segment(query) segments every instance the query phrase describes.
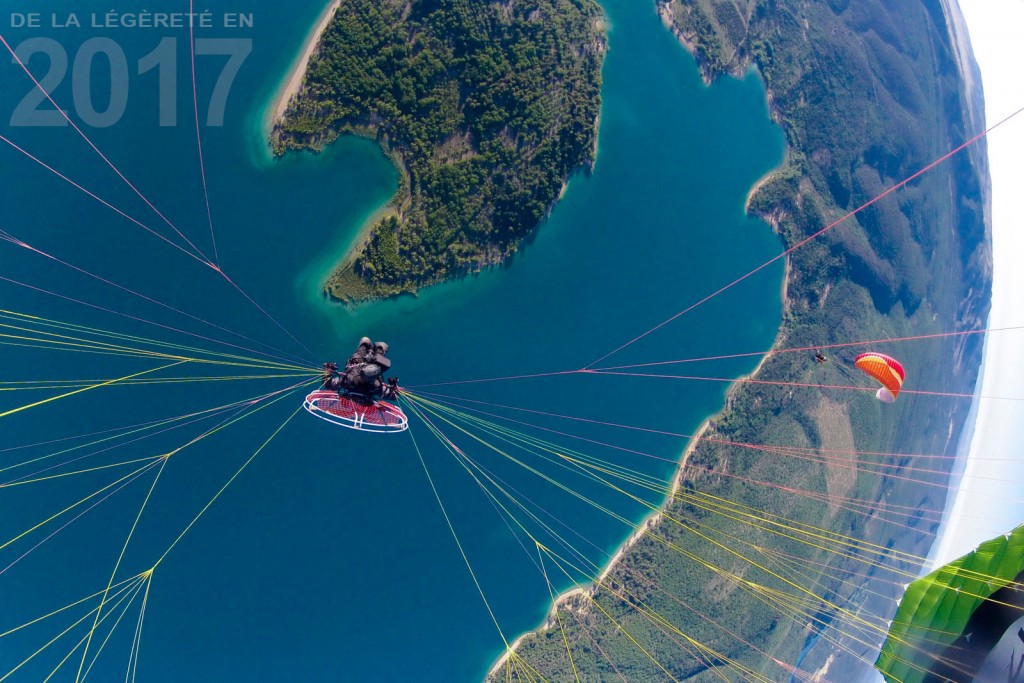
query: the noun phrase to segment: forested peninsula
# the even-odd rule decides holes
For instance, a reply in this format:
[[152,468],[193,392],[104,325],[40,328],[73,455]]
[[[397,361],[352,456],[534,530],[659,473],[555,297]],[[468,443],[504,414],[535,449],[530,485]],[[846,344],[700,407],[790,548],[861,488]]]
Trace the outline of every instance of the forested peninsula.
[[600,96],[600,73],[605,47],[601,12],[594,0],[524,0],[482,3],[469,0],[344,0],[326,26],[311,57],[301,87],[272,129],[271,146],[277,156],[291,149],[320,150],[340,135],[351,133],[374,137],[401,171],[400,187],[386,209],[363,234],[326,283],[326,292],[335,299],[350,302],[396,295],[496,264],[509,257],[555,204],[570,174],[594,163]]
[[[949,470],[971,404],[962,398],[901,396],[892,406],[813,388],[737,383],[723,408],[690,443],[668,501],[641,528],[599,580],[557,600],[543,629],[525,636],[491,671],[491,681],[547,680],[714,681],[736,679],[790,680],[792,664],[830,680],[855,680],[881,639],[907,576],[916,576],[917,566],[900,558],[927,555],[943,507]],[[787,160],[753,191],[748,210],[766,220],[789,249],[982,131],[980,83],[968,44],[957,38],[957,9],[937,0],[658,0],[655,10],[695,56],[708,82],[755,67],[765,82],[772,114],[787,136]],[[781,350],[984,329],[991,289],[991,240],[987,225],[988,177],[985,147],[974,145],[788,255],[783,320],[774,346]],[[974,390],[982,351],[982,336],[965,335],[872,346],[899,355],[915,388],[970,396]],[[849,385],[844,370],[865,345],[827,349],[828,363],[808,362],[808,353],[769,353],[753,376],[758,380],[815,385]]]

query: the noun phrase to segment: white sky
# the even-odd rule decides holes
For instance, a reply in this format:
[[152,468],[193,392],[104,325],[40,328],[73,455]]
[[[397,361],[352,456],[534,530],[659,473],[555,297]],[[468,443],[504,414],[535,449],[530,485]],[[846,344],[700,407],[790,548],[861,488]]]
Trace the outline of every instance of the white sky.
[[[979,542],[1003,533],[1024,522],[1024,401],[981,400],[967,470],[947,525],[932,554],[937,564],[951,561],[973,549]],[[1021,219],[1021,198],[1024,193],[1024,112],[987,136],[992,190],[994,278],[990,328],[1024,325],[1024,223]],[[959,0],[983,80],[987,126],[995,123],[1024,106],[1024,0]],[[1024,332],[991,333],[986,340],[985,364],[981,392],[982,396],[1024,397]]]

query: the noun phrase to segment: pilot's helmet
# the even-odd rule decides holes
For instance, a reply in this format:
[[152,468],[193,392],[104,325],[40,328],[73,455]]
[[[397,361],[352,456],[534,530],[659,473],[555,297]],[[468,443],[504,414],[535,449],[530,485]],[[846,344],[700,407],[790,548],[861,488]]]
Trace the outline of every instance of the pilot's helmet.
[[373,347],[373,343],[369,338],[365,336],[361,338],[358,346],[361,348],[369,349]]
[[374,348],[375,353],[379,355],[385,356],[387,354],[389,347],[387,343],[383,342],[377,342]]

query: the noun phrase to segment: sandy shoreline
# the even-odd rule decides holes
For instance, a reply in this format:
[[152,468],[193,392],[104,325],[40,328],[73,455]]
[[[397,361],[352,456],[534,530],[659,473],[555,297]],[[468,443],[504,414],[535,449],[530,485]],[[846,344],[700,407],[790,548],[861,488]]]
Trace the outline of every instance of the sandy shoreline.
[[[784,161],[756,181],[747,194],[744,204],[744,211],[749,214],[751,203],[754,197],[764,186],[775,178],[781,170],[785,167],[786,161]],[[774,230],[776,226],[772,226]]]
[[[682,484],[682,478],[690,457],[697,445],[704,437],[714,419],[718,417],[730,402],[733,391],[745,380],[755,377],[776,348],[783,342],[778,338],[751,372],[736,379],[727,392],[722,408],[704,420],[691,438],[681,457],[668,494],[662,504],[637,524],[632,534],[620,546],[605,566],[595,582],[586,588],[578,587],[567,590],[556,597],[542,625],[535,629],[525,632],[513,641],[488,672],[487,678],[494,676],[508,660],[511,655],[525,639],[539,635],[548,630],[557,626],[556,611],[565,603],[578,596],[593,595],[619,563],[623,555],[649,530],[659,523],[665,509],[675,497]],[[785,267],[781,292],[784,309],[788,307],[788,284],[790,276],[790,263],[788,257],[785,261]],[[771,178],[770,172],[758,182],[762,183]]]
[[[632,534],[619,547],[615,553],[609,560],[595,582],[587,588],[579,587],[570,589],[558,595],[554,601],[543,624],[539,627],[520,635],[499,658],[487,674],[488,678],[496,674],[525,639],[536,636],[557,625],[556,612],[566,602],[578,596],[592,595],[598,587],[602,585],[611,572],[618,564],[624,554],[628,550],[650,529],[659,523],[664,509],[674,498],[682,482],[682,476],[690,456],[710,425],[713,415],[704,421],[691,439],[689,444],[683,453],[666,499],[659,507],[657,511],[653,511],[637,524]],[[760,369],[760,363],[753,373]]]
[[267,113],[266,127],[268,135],[273,127],[282,117],[291,99],[301,88],[307,65],[318,45],[320,37],[337,10],[340,6],[341,0],[332,0],[323,10],[316,24],[307,36],[300,54],[293,64],[287,77],[275,96],[273,102]]

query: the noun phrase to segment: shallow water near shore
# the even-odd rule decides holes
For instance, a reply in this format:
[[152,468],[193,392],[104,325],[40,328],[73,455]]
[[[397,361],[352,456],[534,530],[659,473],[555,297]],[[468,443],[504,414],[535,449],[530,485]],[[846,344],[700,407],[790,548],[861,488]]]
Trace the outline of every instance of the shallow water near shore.
[[[766,225],[743,214],[749,187],[783,158],[782,134],[768,119],[763,87],[754,75],[705,87],[694,62],[662,25],[652,3],[606,2],[609,29],[598,161],[592,176],[576,175],[550,218],[507,265],[398,299],[347,308],[324,300],[321,283],[365,222],[394,193],[398,175],[372,141],[344,138],[321,155],[295,154],[271,162],[262,154],[261,117],[322,5],[289,6],[258,0],[231,9],[253,12],[254,28],[199,35],[252,39],[252,50],[230,91],[223,128],[203,128],[203,150],[218,252],[224,272],[310,349],[301,348],[212,270],[159,242],[10,149],[0,149],[0,177],[19,190],[2,208],[0,227],[84,268],[314,362],[344,359],[362,334],[390,342],[395,374],[407,385],[574,370],[590,363],[781,252],[779,241]],[[139,665],[140,680],[476,680],[505,647],[457,547],[409,436],[366,435],[332,427],[300,412],[178,543],[153,576]],[[133,75],[130,109],[116,126],[84,130],[114,163],[204,251],[212,250],[198,169],[185,32],[178,31],[178,126],[157,126],[157,88]],[[722,405],[725,384],[591,375],[565,375],[435,388],[447,395],[687,434]],[[541,623],[550,603],[549,588],[491,503],[421,424],[412,428],[440,497],[503,635],[509,640]],[[117,576],[145,570],[222,484],[299,406],[290,398],[218,436],[189,458],[170,460]],[[611,365],[768,349],[781,318],[781,261],[605,361]],[[69,435],[189,411],[283,386],[281,382],[240,389],[216,384],[98,390],[69,401],[58,430]],[[61,534],[52,561],[74,563],[82,595],[104,587],[146,487],[112,500]],[[14,129],[10,137],[127,212],[171,235],[71,129]],[[3,245],[4,276],[206,334],[205,329]],[[632,530],[595,509],[561,497],[531,474],[509,470],[506,481],[589,541],[580,547],[600,566]],[[180,340],[171,333],[10,285],[0,289],[4,307],[106,329]],[[543,425],[654,455],[628,463],[668,482],[686,439],[546,420]],[[18,616],[48,602],[55,575],[26,572],[0,577],[4,598]],[[55,429],[44,416],[26,411],[0,434],[0,447],[38,441]],[[132,62],[151,51],[165,33],[141,29],[113,34]],[[629,520],[641,520],[650,510],[597,486],[587,494]],[[8,112],[28,89],[23,75],[5,66],[0,101]],[[759,359],[716,363],[685,374],[732,378],[750,371]],[[126,375],[143,361],[89,358],[88,374]],[[205,106],[222,62],[196,60],[201,108]],[[50,498],[24,498],[17,514],[40,519],[52,506]],[[103,656],[92,676],[102,681],[123,672],[123,658]],[[72,55],[92,32],[50,32]],[[5,35],[13,45],[35,33],[12,30]],[[71,101],[68,84],[53,93],[58,102]],[[573,587],[568,578],[551,576],[557,590]],[[52,496],[75,493],[72,483]]]

